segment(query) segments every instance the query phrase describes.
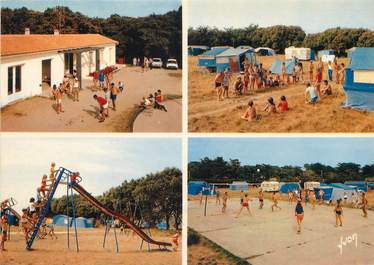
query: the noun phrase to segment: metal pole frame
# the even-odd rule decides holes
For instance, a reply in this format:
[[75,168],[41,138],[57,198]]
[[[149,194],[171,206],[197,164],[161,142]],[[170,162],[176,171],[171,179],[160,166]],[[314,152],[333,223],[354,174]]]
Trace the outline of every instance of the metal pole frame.
[[103,248],[105,248],[106,237],[108,232],[109,232],[108,226],[108,222],[106,218],[105,220],[105,224],[106,228],[105,226],[105,231],[103,243]]
[[67,239],[68,249],[70,249],[70,226],[69,209],[69,179],[67,176],[67,188],[66,192],[67,200],[66,212],[67,218]]
[[118,254],[119,250],[117,237],[116,230],[116,226],[114,220],[114,216],[112,216],[112,225],[114,225],[114,229],[113,227],[114,233],[116,244],[116,251]]
[[71,191],[71,199],[72,203],[73,217],[74,226],[75,232],[76,246],[77,252],[79,252],[79,248],[78,237],[76,221],[75,207],[74,202],[74,196],[72,187],[70,187]]

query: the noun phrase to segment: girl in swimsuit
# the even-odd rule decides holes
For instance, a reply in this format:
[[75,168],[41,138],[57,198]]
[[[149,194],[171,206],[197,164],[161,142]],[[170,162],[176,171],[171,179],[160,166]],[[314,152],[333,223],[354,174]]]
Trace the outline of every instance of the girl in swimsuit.
[[248,198],[248,194],[245,194],[243,200],[242,204],[241,205],[240,209],[236,217],[234,218],[238,218],[241,213],[244,207],[245,208],[246,208],[250,216],[252,216],[252,214],[250,210],[249,205],[250,199]]
[[259,200],[260,206],[259,204],[259,209],[262,209],[264,205],[264,197],[263,192],[260,188],[259,195]]
[[336,225],[334,226],[338,227],[338,222],[341,227],[342,225],[342,218],[343,210],[341,204],[341,199],[338,199],[337,202],[337,204],[334,210],[336,215]]
[[301,224],[303,220],[304,216],[304,212],[303,207],[301,201],[301,199],[298,199],[295,209],[295,215],[297,223],[298,228],[297,229],[297,233],[300,233],[301,231]]
[[228,193],[226,191],[223,196],[223,202],[222,213],[225,213],[227,208]]
[[278,206],[278,201],[276,196],[276,192],[274,192],[272,196],[273,205],[271,207],[272,211],[274,211],[274,208],[279,208],[277,209],[281,210],[281,207]]

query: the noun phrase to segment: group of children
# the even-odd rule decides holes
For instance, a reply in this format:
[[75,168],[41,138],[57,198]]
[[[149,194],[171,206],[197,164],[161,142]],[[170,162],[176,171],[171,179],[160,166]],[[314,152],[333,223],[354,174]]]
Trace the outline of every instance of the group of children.
[[117,87],[113,82],[107,87],[103,87],[104,96],[100,96],[96,94],[95,93],[93,97],[95,101],[96,100],[99,105],[99,122],[104,122],[107,117],[109,117],[109,103],[112,102],[112,107],[113,111],[116,111],[116,103],[118,95],[118,94],[123,92],[124,91],[124,87],[123,82],[119,81]]
[[[278,104],[277,105],[272,97],[268,98],[266,103],[263,109],[264,112],[271,114],[287,112],[289,109],[288,102],[285,96],[281,96]],[[249,122],[261,119],[261,115],[257,113],[257,110],[254,104],[253,100],[249,100],[246,111],[245,112],[240,118]]]
[[[318,193],[318,201],[314,190],[309,190],[302,189],[300,190],[288,190],[288,201],[290,205],[296,202],[295,211],[295,215],[297,226],[297,233],[301,233],[301,225],[304,218],[304,205],[306,206],[308,202],[311,204],[311,207],[314,211],[317,201],[319,205],[325,204],[323,199],[324,193],[323,189],[320,189]],[[348,204],[348,196],[345,194],[343,198],[339,198],[334,206],[334,210],[336,221],[336,227],[344,225],[342,220],[343,212],[343,206]],[[242,190],[240,193],[240,208],[238,212],[234,217],[238,219],[244,208],[248,213],[251,217],[253,215],[250,209],[250,202],[252,201],[249,197],[249,195]],[[363,217],[368,218],[368,201],[364,192],[361,195],[361,202],[357,205],[363,210]],[[281,210],[281,207],[278,206],[278,192],[272,192],[271,200],[272,202],[271,209],[273,213],[275,209]],[[228,193],[229,192],[225,191],[222,197],[222,213],[226,213],[227,209],[227,204],[229,197]],[[264,194],[261,188],[258,193],[259,209],[263,209],[264,203]],[[219,190],[216,190],[216,205],[221,203],[221,194]],[[331,200],[328,205],[334,205]],[[200,203],[201,205],[201,198]]]
[[64,112],[62,105],[63,94],[65,94],[69,97],[74,101],[79,101],[80,84],[77,76],[77,72],[74,70],[72,75],[70,74],[65,74],[63,80],[63,82],[58,85],[58,86],[54,84],[52,87],[52,94],[55,101],[55,109],[57,114]]
[[[55,163],[53,162],[51,163],[49,179],[47,175],[43,175],[40,187],[37,188],[37,200],[33,196],[29,201],[29,205],[27,208],[23,208],[20,217],[19,223],[25,237],[25,240],[28,241],[33,231],[41,213],[44,208],[46,202],[50,192],[55,184]],[[7,239],[7,233],[9,225],[7,215],[2,211],[1,222],[2,236],[1,240],[0,249],[5,251],[5,242]],[[54,232],[53,224],[47,224],[45,219],[42,224],[38,233],[38,238],[43,238],[48,235],[52,238],[57,238]],[[6,206],[2,205],[2,209]],[[4,205],[7,202],[3,202]]]
[[158,90],[152,94],[148,94],[150,95],[147,97],[143,97],[139,104],[139,107],[143,109],[145,109],[148,107],[152,107],[152,105],[154,109],[158,109],[167,112],[166,106],[162,104],[162,103],[164,99],[162,93],[162,92],[160,89]]

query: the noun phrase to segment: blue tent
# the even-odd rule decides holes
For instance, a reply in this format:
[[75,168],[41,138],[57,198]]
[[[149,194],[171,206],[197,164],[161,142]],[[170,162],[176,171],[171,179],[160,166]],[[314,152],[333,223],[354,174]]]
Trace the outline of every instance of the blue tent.
[[355,190],[355,188],[353,187],[351,187],[347,185],[340,183],[333,183],[328,185],[335,188],[339,188],[345,190]]
[[333,189],[334,189],[333,187],[325,186],[321,186],[317,188],[314,188],[314,191],[317,199],[319,199],[319,191],[322,189],[324,191],[323,200],[330,200],[332,196]]
[[280,191],[283,193],[288,193],[290,191],[300,190],[300,186],[299,183],[286,183],[281,186]]
[[[282,65],[283,61],[277,59],[272,65],[269,70],[273,73],[276,74],[282,74]],[[286,69],[286,73],[288,74],[292,74],[293,72],[293,70],[296,64],[296,61],[294,60],[286,60],[285,63]]]
[[216,56],[216,64],[217,72],[221,72],[225,70],[225,69],[229,69],[232,72],[240,72],[244,70],[243,66],[245,61],[246,61],[251,64],[255,64],[256,62],[256,55],[253,49],[233,48],[231,48],[224,51]]
[[207,182],[203,181],[190,181],[188,184],[188,194],[191,195],[198,195],[203,189],[203,188],[207,190],[209,189],[209,186]]
[[345,79],[344,88],[346,95],[346,100],[344,104],[345,107],[350,107],[359,109],[366,110],[374,111],[374,48],[355,48],[350,51],[348,55],[350,59],[350,63],[347,67],[345,71]]
[[[92,228],[92,226],[87,222],[87,218],[82,217],[78,217],[77,219],[76,217],[76,222],[77,228]],[[73,224],[74,226],[74,223]]]
[[209,50],[210,48],[208,46],[198,45],[191,45],[189,46],[188,47],[188,55],[191,56],[197,56]]
[[367,186],[365,182],[366,181],[347,181],[343,184],[356,187],[358,189],[365,191],[367,191]]
[[198,66],[210,68],[214,70],[215,70],[216,66],[216,56],[221,53],[230,48],[228,47],[212,47],[212,49],[207,51],[199,56],[198,62]]
[[72,224],[72,218],[65,215],[55,215],[53,218],[53,224],[56,226],[67,226],[69,224],[70,227]]
[[336,55],[336,51],[331,49],[327,49],[325,50],[320,50],[318,53],[318,57],[321,57],[323,55]]
[[89,218],[86,220],[88,228],[94,228],[95,226],[96,221],[95,218]]

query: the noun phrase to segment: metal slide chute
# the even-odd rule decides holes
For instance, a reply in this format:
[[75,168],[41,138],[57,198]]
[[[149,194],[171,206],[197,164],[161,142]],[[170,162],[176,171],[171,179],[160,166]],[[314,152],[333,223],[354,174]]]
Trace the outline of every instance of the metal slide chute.
[[91,204],[94,206],[102,212],[107,215],[118,219],[122,221],[132,230],[142,239],[147,243],[165,247],[170,246],[171,246],[171,243],[156,241],[151,238],[143,231],[126,217],[121,214],[111,210],[106,207],[90,194],[86,191],[83,187],[76,183],[70,183],[71,187],[83,197]]

